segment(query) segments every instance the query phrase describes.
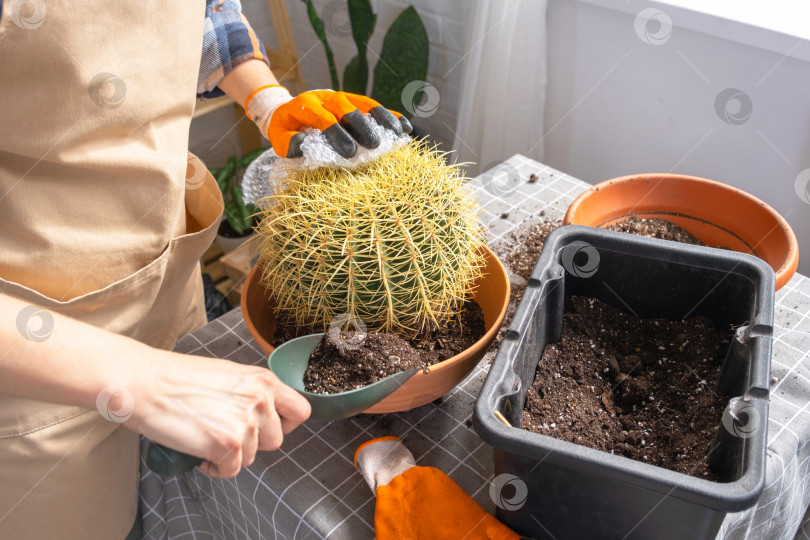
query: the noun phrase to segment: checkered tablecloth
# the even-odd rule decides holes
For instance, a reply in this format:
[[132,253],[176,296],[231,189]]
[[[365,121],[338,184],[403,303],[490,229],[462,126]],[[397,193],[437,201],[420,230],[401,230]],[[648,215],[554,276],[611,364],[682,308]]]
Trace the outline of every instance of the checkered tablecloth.
[[[358,416],[338,422],[308,422],[286,437],[280,451],[259,453],[254,464],[230,480],[211,479],[196,470],[181,477],[161,479],[142,465],[140,509],[144,537],[160,539],[293,539],[320,538],[361,540],[374,537],[373,523],[375,498],[353,465],[353,453],[362,442],[384,435],[399,436],[413,453],[418,465],[433,466],[443,470],[490,512],[495,509],[488,492],[492,475],[492,449],[482,442],[471,428],[472,407],[494,352],[490,351],[469,376],[442,400],[405,413]],[[810,537],[810,484],[808,473],[810,446],[810,279],[797,275],[776,296],[772,376],[779,378],[771,387],[766,487],[757,505],[748,511],[728,516],[718,538],[786,539]],[[518,154],[475,179],[473,185],[486,213],[483,217],[490,234],[490,245],[503,247],[514,230],[547,217],[561,217],[573,198],[589,185]],[[246,364],[263,364],[266,358],[251,338],[238,308],[178,342],[178,352],[223,358]],[[527,182],[531,174],[537,174],[537,182]]]

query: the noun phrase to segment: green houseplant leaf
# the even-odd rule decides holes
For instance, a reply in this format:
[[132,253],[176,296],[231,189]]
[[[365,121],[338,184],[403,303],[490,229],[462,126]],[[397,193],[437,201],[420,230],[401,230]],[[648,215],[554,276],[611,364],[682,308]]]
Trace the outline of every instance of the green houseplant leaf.
[[423,22],[413,6],[404,10],[392,24],[385,36],[379,61],[374,70],[374,78],[371,97],[386,107],[397,111],[410,118],[412,113],[403,106],[401,94],[404,87],[411,81],[425,81],[427,74],[429,48],[428,37]]
[[257,209],[251,204],[244,204],[243,193],[240,185],[237,183],[231,185],[231,200],[236,203],[233,219],[229,215],[229,221],[231,225],[239,234],[243,234],[249,230],[253,223],[253,215]]
[[361,55],[366,56],[365,52],[367,44],[374,30],[376,22],[376,14],[373,13],[369,0],[348,0],[347,3],[352,29],[353,38]]
[[358,54],[348,62],[344,70],[343,77],[343,90],[347,92],[365,95],[368,84],[367,44],[374,30],[377,15],[373,13],[369,0],[348,0],[348,8],[352,29],[353,38],[358,49]]
[[243,235],[246,229],[243,224],[241,208],[237,202],[229,199],[230,200],[225,201],[224,212],[230,225],[239,236]]
[[267,151],[267,148],[261,147],[243,156],[237,161],[236,168],[242,169],[245,168],[257,158],[265,152]]
[[301,0],[307,5],[307,13],[311,24],[317,36],[323,44],[328,62],[333,89],[339,90],[339,82],[333,52],[328,42],[323,21],[318,15],[316,10],[311,0]]
[[244,203],[243,194],[240,183],[235,180],[237,172],[244,169],[254,160],[267,150],[263,148],[259,148],[237,159],[235,156],[230,157],[223,167],[210,170],[216,181],[223,196],[224,204],[224,213],[231,228],[239,235],[245,234],[253,224],[253,216],[258,209],[253,205]]
[[351,93],[365,95],[368,84],[368,78],[369,68],[367,60],[365,56],[357,55],[349,61],[344,70],[343,77],[343,91]]
[[228,160],[225,166],[218,169],[211,171],[224,197],[227,193],[230,180],[234,173],[236,168],[236,158],[232,156]]

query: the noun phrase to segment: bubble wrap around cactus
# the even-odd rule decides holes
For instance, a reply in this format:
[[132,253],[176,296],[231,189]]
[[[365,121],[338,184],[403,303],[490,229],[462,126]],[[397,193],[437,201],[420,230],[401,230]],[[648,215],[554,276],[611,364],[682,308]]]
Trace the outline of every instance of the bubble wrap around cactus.
[[389,330],[406,336],[449,319],[469,296],[483,266],[484,231],[479,218],[479,207],[458,168],[447,164],[443,155],[418,142],[411,142],[355,170],[326,168],[291,171],[286,189],[270,196],[263,207],[260,225],[262,281],[274,297],[276,308],[294,319],[299,325],[314,324],[325,329],[338,316],[361,320],[371,329]]
[[243,203],[258,205],[260,201],[274,192],[274,183],[270,180],[275,164],[279,159],[272,147],[251,162],[246,169],[243,176],[242,181]]
[[406,135],[397,136],[393,131],[383,128],[369,115],[365,115],[381,142],[377,148],[367,149],[358,144],[356,155],[349,159],[344,158],[337,154],[327,142],[321,131],[311,128],[301,129],[307,135],[301,145],[303,157],[291,159],[277,156],[272,148],[253,161],[244,174],[242,182],[244,203],[256,204],[277,190],[283,189],[290,170],[304,169],[309,170],[326,167],[353,169],[360,167],[407,143],[411,139]]

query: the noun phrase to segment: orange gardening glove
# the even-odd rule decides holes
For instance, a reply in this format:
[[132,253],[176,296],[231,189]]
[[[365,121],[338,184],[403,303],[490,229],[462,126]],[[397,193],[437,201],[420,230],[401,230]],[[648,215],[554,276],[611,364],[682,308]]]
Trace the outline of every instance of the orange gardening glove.
[[365,96],[329,90],[313,90],[304,92],[293,98],[287,89],[278,85],[259,88],[249,96],[245,104],[246,113],[257,125],[270,142],[278,156],[293,158],[302,157],[301,144],[305,135],[300,131],[304,126],[320,130],[337,153],[346,159],[355,155],[357,149],[356,142],[369,149],[376,148],[380,143],[380,139],[364,116],[367,112],[384,128],[392,130],[398,135],[411,132],[412,127],[409,121],[399,113],[387,109],[374,100]]
[[355,465],[372,490],[376,492],[375,527],[377,540],[515,540],[521,538],[487,512],[446,475],[436,468],[416,466],[413,456],[397,437],[383,437],[366,442],[357,449],[355,456]]

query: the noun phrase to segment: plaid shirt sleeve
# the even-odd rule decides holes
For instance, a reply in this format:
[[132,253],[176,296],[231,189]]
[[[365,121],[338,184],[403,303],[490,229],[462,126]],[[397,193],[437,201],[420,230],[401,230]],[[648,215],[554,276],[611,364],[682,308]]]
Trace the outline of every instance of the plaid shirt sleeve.
[[252,59],[259,59],[269,64],[264,46],[260,41],[242,13],[240,0],[206,0],[206,11],[204,27],[203,46],[197,90],[199,96],[210,98],[220,96],[224,94],[217,86],[222,79],[239,64]]

